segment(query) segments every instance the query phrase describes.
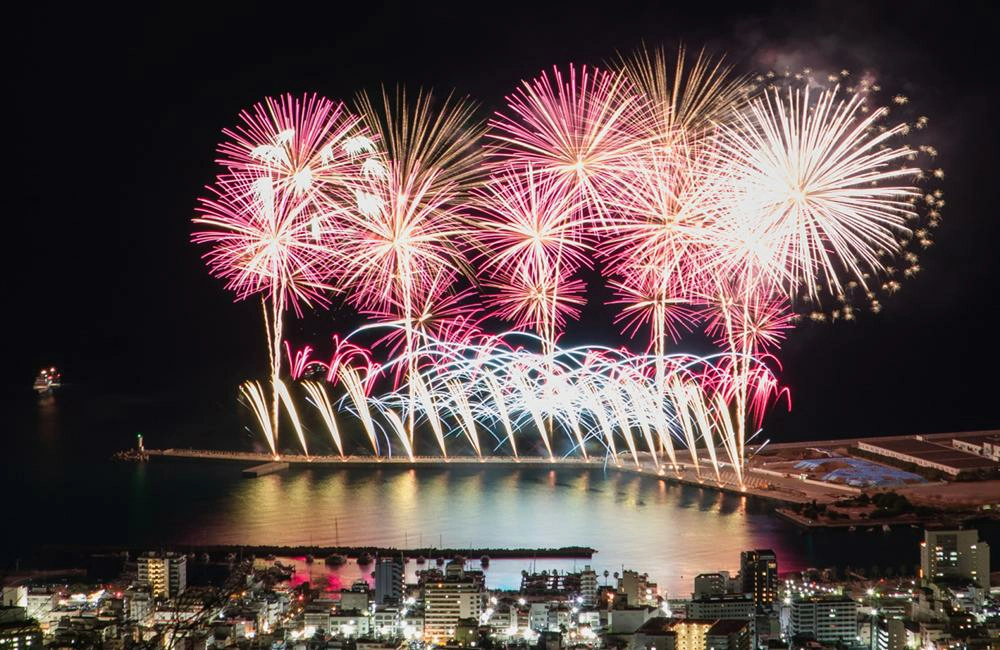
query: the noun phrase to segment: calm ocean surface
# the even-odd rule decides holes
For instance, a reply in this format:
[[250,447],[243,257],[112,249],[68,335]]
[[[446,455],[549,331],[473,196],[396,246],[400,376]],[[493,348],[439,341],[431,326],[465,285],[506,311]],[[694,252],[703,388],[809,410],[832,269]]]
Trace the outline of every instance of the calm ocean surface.
[[[236,449],[252,449],[255,441],[236,418],[234,401],[205,404],[200,397],[159,396],[139,399],[116,396],[92,396],[70,386],[52,400],[40,402],[30,395],[8,407],[10,418],[1,466],[5,519],[13,524],[0,538],[0,565],[6,566],[43,545],[143,545],[154,548],[173,543],[271,545],[372,545],[402,547],[524,547],[591,546],[599,551],[589,563],[600,572],[633,568],[648,573],[674,596],[688,593],[695,573],[737,567],[740,550],[765,547],[776,550],[782,571],[831,566],[912,568],[918,561],[919,529],[905,528],[886,533],[836,531],[805,533],[769,514],[769,506],[761,501],[600,470],[525,468],[400,468],[303,468],[252,480],[241,478],[239,463],[162,460],[143,465],[110,461],[112,451],[134,444],[135,433],[142,430],[150,447],[187,446]],[[525,559],[492,561],[487,573],[490,586],[515,587],[522,569],[580,569],[587,560]],[[364,573],[353,563],[330,576],[318,561],[313,579],[348,583]],[[996,553],[1000,546],[997,525],[982,531]],[[306,578],[310,567],[299,565]]]

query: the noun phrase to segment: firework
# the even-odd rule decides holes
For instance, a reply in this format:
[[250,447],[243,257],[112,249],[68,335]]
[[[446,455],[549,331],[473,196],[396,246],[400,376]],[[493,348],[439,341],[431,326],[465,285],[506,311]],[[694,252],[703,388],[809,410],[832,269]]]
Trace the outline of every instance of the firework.
[[[380,103],[362,92],[358,99],[359,110],[385,147],[386,173],[370,175],[367,186],[357,191],[358,212],[337,230],[338,238],[343,244],[347,262],[339,285],[351,294],[350,300],[364,311],[385,319],[404,322],[403,344],[411,350],[420,317],[427,315],[428,307],[443,301],[453,286],[441,281],[452,272],[464,271],[466,266],[460,243],[466,232],[460,215],[464,194],[480,178],[481,157],[477,144],[482,125],[474,120],[475,104],[449,96],[438,106],[431,92],[418,92],[412,102],[402,88],[392,97],[383,89]],[[414,421],[408,411],[405,417],[412,440]]]
[[[327,221],[338,217],[349,208],[363,170],[368,174],[380,165],[373,142],[361,126],[361,118],[348,112],[342,104],[310,94],[299,98],[287,95],[268,99],[241,113],[239,126],[222,131],[227,138],[218,146],[219,162],[226,170],[210,189],[213,196],[202,200],[195,223],[206,229],[194,233],[193,241],[213,246],[205,256],[212,274],[224,278],[239,300],[260,292],[265,300],[264,313],[268,338],[272,391],[271,438],[273,452],[278,434],[283,313],[289,305],[300,315],[302,306],[325,305],[336,260],[327,235]],[[298,428],[297,415],[289,413],[305,451],[305,440]]]
[[235,174],[270,177],[278,191],[288,191],[299,196],[351,189],[358,174],[357,156],[375,154],[375,145],[361,126],[361,118],[349,112],[342,103],[311,95],[296,98],[290,94],[269,98],[240,114],[240,124],[235,128],[222,131],[227,139],[218,146],[219,163]]
[[[413,462],[423,438],[446,459],[460,446],[480,460],[488,453],[574,455],[680,474],[690,467],[697,477],[746,484],[746,450],[770,408],[786,394],[774,374],[775,358],[802,301],[813,307],[832,296],[840,305],[833,317],[853,318],[846,293],[863,292],[877,311],[876,291],[895,292],[900,278],[920,271],[915,246],[928,247],[944,201],[939,191],[917,189],[923,179],[944,177],[940,168],[922,173],[916,159],[936,154],[930,145],[903,146],[899,139],[927,126],[926,118],[886,127],[887,109],[876,106],[874,80],[818,91],[814,74],[738,76],[719,58],[642,48],[609,71],[571,64],[523,82],[487,124],[477,121],[473,102],[423,91],[358,95],[356,116],[339,104],[313,96],[271,98],[243,113],[218,150],[224,170],[199,206],[194,241],[209,246],[205,262],[238,298],[262,297],[270,353],[272,405],[268,406],[261,383],[247,381],[240,390],[274,454],[278,450],[278,407],[283,407],[306,455],[308,439],[295,405],[298,387],[280,379],[282,342],[291,372],[342,458],[349,444],[348,431],[361,430],[375,456],[403,454]],[[586,303],[581,272],[596,264],[614,293],[615,323],[631,336],[649,332],[645,352],[559,345],[560,336]],[[336,294],[373,322],[344,337],[334,336],[332,354],[319,360],[310,345],[296,350],[283,337],[283,312],[326,306]],[[667,351],[668,343],[701,329],[720,349],[705,357]],[[513,323],[515,331],[492,335],[482,329],[492,316]],[[910,103],[896,96],[894,111]]]
[[329,249],[325,242],[315,240],[308,200],[292,192],[277,189],[270,176],[226,175],[210,189],[214,196],[202,199],[195,222],[201,229],[191,236],[194,242],[211,246],[204,257],[211,273],[226,280],[226,285],[240,300],[260,293],[267,332],[273,394],[269,441],[274,452],[278,431],[279,383],[283,334],[283,313],[289,305],[299,314],[303,305],[327,304],[325,292],[331,288],[327,281],[332,271]]
[[330,401],[325,388],[321,383],[309,381],[305,381],[302,385],[306,390],[314,407],[318,410],[329,433],[336,446],[336,447],[342,458],[344,455],[344,449],[342,440],[336,420],[334,407]]
[[383,88],[379,98],[373,98],[364,92],[358,95],[357,106],[365,121],[379,139],[388,160],[397,167],[399,175],[418,184],[427,176],[433,175],[431,194],[439,188],[451,197],[477,186],[482,176],[482,151],[478,144],[485,127],[482,121],[476,119],[477,105],[467,99],[449,95],[439,103],[431,92],[420,90],[414,95],[408,95],[405,89],[398,87],[393,95]]
[[906,128],[903,124],[880,132],[872,128],[884,113],[884,109],[862,112],[862,97],[856,93],[845,98],[837,88],[812,95],[809,89],[775,92],[750,102],[748,112],[739,113],[733,125],[722,125],[719,145],[733,190],[727,217],[720,221],[720,228],[729,235],[723,255],[726,264],[745,273],[758,273],[757,281],[780,286],[793,298],[801,288],[810,297],[818,300],[824,283],[834,295],[843,291],[845,277],[866,286],[869,274],[878,274],[885,269],[885,256],[898,250],[895,233],[905,228],[906,217],[913,212],[908,199],[918,193],[912,184],[919,170],[906,165],[911,150],[889,143]]
[[530,81],[525,81],[518,90],[507,98],[507,112],[496,114],[490,122],[488,136],[493,144],[489,153],[495,167],[512,168],[526,174],[537,173],[551,178],[578,197],[582,205],[598,215],[605,214],[607,197],[622,190],[621,164],[627,156],[645,143],[646,126],[652,117],[652,111],[645,97],[622,74],[571,65],[566,73],[557,68]]
[[600,240],[598,248],[608,267],[613,269],[611,282],[624,309],[618,318],[633,335],[639,327],[648,325],[650,329],[650,348],[660,355],[665,354],[668,335],[677,338],[680,329],[690,329],[694,322],[693,311],[688,307],[705,282],[705,258],[715,254],[715,243],[710,225],[713,219],[712,207],[718,199],[715,180],[701,163],[704,146],[689,145],[680,138],[667,145],[650,146],[627,159],[628,190],[620,194],[612,203],[613,210],[610,217],[592,224]]
[[650,123],[659,142],[668,143],[678,138],[692,141],[708,134],[716,125],[730,122],[734,114],[748,98],[747,80],[733,73],[732,67],[725,64],[724,57],[712,57],[702,50],[692,63],[683,46],[679,47],[672,67],[665,48],[649,49],[643,45],[630,56],[619,56],[618,66],[635,87],[645,94],[653,108],[654,118]]
[[477,232],[480,264],[489,278],[488,286],[495,291],[486,297],[486,302],[496,316],[515,322],[519,327],[528,327],[541,334],[547,351],[551,350],[567,319],[576,318],[583,303],[584,284],[574,276],[580,267],[589,265],[590,246],[582,223],[578,216],[578,202],[571,191],[556,178],[535,173],[530,169],[523,176],[510,168],[495,176],[475,196],[480,207]]
[[549,273],[539,273],[537,268],[522,263],[510,271],[500,274],[487,286],[494,291],[485,297],[485,302],[496,316],[514,323],[516,327],[534,330],[542,336],[545,349],[550,351],[567,320],[578,318],[585,301],[584,297],[585,285],[581,280],[572,278],[566,269]]

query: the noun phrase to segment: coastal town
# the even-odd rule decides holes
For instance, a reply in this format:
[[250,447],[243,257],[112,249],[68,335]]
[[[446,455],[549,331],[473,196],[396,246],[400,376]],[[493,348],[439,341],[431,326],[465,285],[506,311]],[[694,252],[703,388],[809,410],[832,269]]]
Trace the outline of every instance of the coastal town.
[[[0,613],[0,649],[9,650],[92,648],[168,648],[190,650],[269,648],[275,650],[376,650],[436,648],[537,648],[541,650],[612,648],[619,650],[760,650],[848,648],[875,650],[989,648],[1000,647],[1000,575],[991,576],[989,546],[974,529],[946,530],[926,529],[919,545],[919,566],[812,569],[791,573],[781,571],[781,559],[770,549],[748,549],[732,560],[736,570],[708,567],[692,579],[689,594],[667,594],[644,568],[597,572],[589,564],[577,571],[523,571],[517,589],[492,588],[487,578],[489,558],[407,559],[401,554],[291,558],[245,553],[121,552],[90,555],[73,569],[10,573],[4,580]],[[302,565],[334,568],[356,561],[363,573],[350,585],[331,579],[325,570],[314,580]]]

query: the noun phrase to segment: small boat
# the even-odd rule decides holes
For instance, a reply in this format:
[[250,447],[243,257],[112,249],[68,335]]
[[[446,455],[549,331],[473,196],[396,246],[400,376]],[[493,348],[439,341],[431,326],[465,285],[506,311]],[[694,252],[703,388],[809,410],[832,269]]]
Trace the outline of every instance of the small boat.
[[849,533],[850,532],[854,532],[857,530],[856,526],[852,525],[848,528]]
[[336,568],[340,567],[347,563],[347,559],[344,555],[337,553],[333,553],[325,558],[325,565]]
[[41,369],[33,384],[33,389],[40,395],[46,395],[50,394],[57,388],[61,387],[61,376],[56,367]]
[[373,558],[371,554],[367,552],[363,552],[358,556],[357,563],[360,565],[368,565],[373,562]]
[[480,559],[481,565],[484,567],[488,567],[490,563],[490,557],[487,555],[483,555]]

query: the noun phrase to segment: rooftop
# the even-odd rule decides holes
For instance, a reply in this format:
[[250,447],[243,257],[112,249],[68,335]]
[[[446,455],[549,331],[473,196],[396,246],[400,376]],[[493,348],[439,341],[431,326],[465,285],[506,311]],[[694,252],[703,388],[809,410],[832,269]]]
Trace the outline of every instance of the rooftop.
[[863,441],[866,446],[884,450],[959,469],[990,469],[996,467],[997,463],[988,459],[948,446],[913,438],[915,439],[887,440],[877,442]]

